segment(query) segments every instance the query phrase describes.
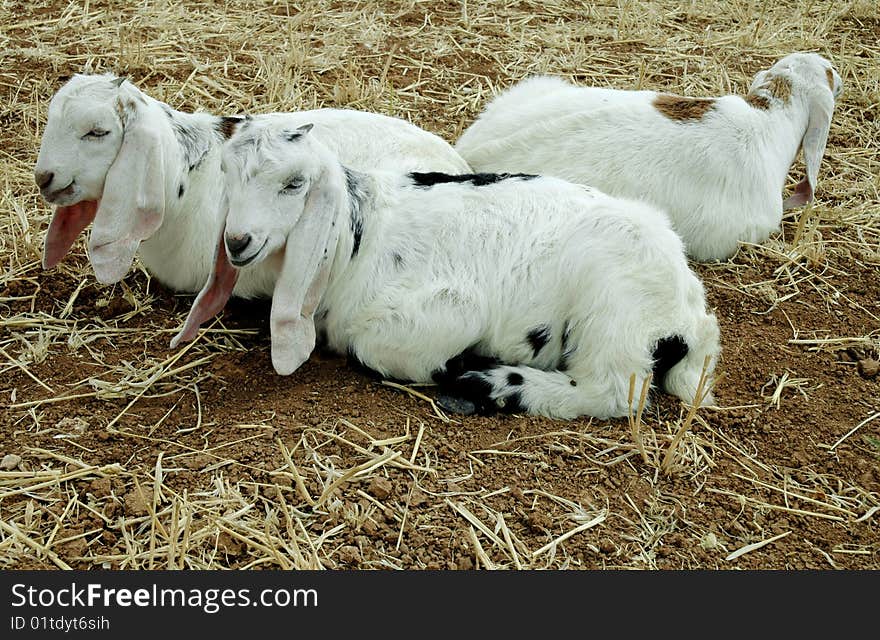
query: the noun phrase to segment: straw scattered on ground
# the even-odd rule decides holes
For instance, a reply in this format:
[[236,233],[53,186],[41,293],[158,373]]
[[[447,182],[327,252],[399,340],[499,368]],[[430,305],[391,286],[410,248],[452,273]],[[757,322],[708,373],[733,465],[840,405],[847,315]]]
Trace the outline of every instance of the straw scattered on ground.
[[[37,2],[0,5],[0,157],[0,404],[0,568],[553,569],[880,569],[880,380],[876,368],[880,345],[880,23],[875,2],[553,2],[461,2],[154,2],[124,8],[108,2]],[[380,384],[351,369],[342,358],[318,353],[290,379],[274,375],[269,360],[265,302],[236,302],[192,344],[176,352],[167,349],[193,298],[167,291],[139,267],[117,286],[96,284],[81,240],[63,263],[48,273],[40,267],[42,240],[51,212],[34,187],[32,173],[50,97],[73,72],[114,70],[175,108],[229,114],[345,106],[400,116],[453,141],[495,93],[532,73],[553,73],[583,84],[654,89],[698,96],[744,93],[754,73],[795,49],[817,51],[832,60],[844,79],[814,205],[787,213],[781,233],[721,264],[696,266],[721,323],[724,357],[714,391],[720,407],[688,406],[661,396],[627,419],[556,421],[526,416],[448,417],[433,403],[431,387]],[[798,160],[791,185],[804,173]]]

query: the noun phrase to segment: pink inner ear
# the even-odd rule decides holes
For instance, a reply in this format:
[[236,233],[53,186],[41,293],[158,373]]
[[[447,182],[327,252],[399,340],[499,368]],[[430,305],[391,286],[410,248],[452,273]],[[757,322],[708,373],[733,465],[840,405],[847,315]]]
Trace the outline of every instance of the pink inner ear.
[[179,343],[191,341],[195,338],[202,323],[221,311],[231,295],[237,280],[239,272],[228,260],[224,246],[221,233],[221,238],[215,254],[214,270],[208,281],[195,300],[186,320],[184,327],[171,341],[171,348],[175,348]]
[[43,269],[53,268],[69,251],[72,245],[78,236],[94,219],[99,205],[98,201],[90,200],[80,202],[74,205],[57,207],[49,226],[45,240],[43,255]]
[[791,196],[784,201],[783,206],[783,210],[787,210],[796,207],[802,206],[813,200],[813,190],[808,179],[804,177],[795,187]]

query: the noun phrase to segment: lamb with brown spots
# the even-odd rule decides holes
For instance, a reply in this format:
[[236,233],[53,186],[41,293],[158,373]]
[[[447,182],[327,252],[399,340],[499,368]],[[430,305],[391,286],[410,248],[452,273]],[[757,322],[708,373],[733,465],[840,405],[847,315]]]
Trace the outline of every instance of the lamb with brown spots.
[[[836,100],[842,89],[842,79],[827,60],[814,53],[793,53],[755,75],[747,96],[730,95],[712,98],[685,97],[654,92],[575,86],[558,77],[540,76],[524,80],[496,97],[456,143],[456,149],[476,171],[512,171],[548,174],[594,187],[616,196],[643,199],[666,211],[692,258],[702,261],[726,260],[736,252],[740,243],[761,243],[779,229],[783,211],[812,201]],[[802,147],[807,175],[784,202],[782,195],[789,169]]]

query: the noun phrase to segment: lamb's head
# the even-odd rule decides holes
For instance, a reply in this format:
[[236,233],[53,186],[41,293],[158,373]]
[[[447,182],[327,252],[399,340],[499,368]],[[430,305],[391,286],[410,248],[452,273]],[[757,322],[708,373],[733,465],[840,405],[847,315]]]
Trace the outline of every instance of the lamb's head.
[[818,171],[824,153],[835,103],[844,89],[841,76],[828,60],[817,54],[799,52],[785,56],[768,69],[758,73],[753,80],[749,94],[763,99],[767,105],[774,103],[792,104],[796,113],[801,114],[806,123],[801,142],[808,176],[796,186],[793,195],[785,201],[783,208],[787,209],[805,204],[812,200],[817,183]]
[[48,115],[34,172],[36,182],[44,199],[57,207],[45,241],[43,264],[46,269],[55,266],[66,253],[81,231],[94,219],[98,202],[101,198],[107,173],[120,148],[123,134],[121,121],[114,105],[121,81],[110,75],[84,75],[76,74],[53,96],[48,108]]
[[91,222],[95,222],[89,242],[90,258],[98,280],[107,283],[119,281],[128,271],[140,241],[150,236],[161,224],[164,213],[164,174],[156,136],[143,109],[147,99],[132,84],[110,74],[92,75],[76,74],[56,93],[50,102],[34,176],[43,197],[57,207],[46,235],[43,257],[43,268],[52,268],[64,257],[78,236]]
[[194,303],[184,327],[172,342],[172,346],[194,338],[200,324],[222,309],[231,293],[240,269],[250,269],[271,257],[268,268],[278,270],[271,309],[272,361],[277,372],[284,375],[292,373],[308,358],[315,345],[314,313],[328,283],[346,187],[344,171],[334,156],[309,133],[313,125],[292,126],[286,119],[247,119],[224,145],[221,164],[226,184],[226,224],[216,249],[214,271]]
[[221,166],[225,176],[228,204],[225,232],[226,250],[230,261],[237,267],[258,263],[284,248],[290,233],[300,220],[309,204],[325,186],[323,179],[329,163],[324,148],[307,133],[313,128],[311,124],[288,128],[281,123],[274,125],[258,120],[247,119],[224,146]]
[[102,194],[106,175],[120,148],[123,134],[121,120],[114,106],[121,80],[109,74],[91,76],[76,74],[51,99],[38,157],[34,172],[36,182],[44,198],[50,203],[62,206],[69,206],[85,200],[99,200]]
[[796,52],[781,58],[768,69],[758,72],[752,81],[750,93],[754,93],[769,89],[771,97],[786,100],[791,93],[808,95],[816,91],[823,93],[829,92],[833,102],[842,94],[843,84],[840,75],[830,62],[819,54],[814,53]]
[[245,123],[224,147],[223,162],[227,188],[228,208],[225,231],[226,252],[234,265],[241,266],[257,262],[274,253],[280,253],[280,271],[274,288],[270,320],[273,365],[278,373],[285,375],[293,372],[309,357],[315,345],[314,313],[327,286],[346,187],[344,172],[337,159],[311,133],[311,123],[293,128],[285,118]]

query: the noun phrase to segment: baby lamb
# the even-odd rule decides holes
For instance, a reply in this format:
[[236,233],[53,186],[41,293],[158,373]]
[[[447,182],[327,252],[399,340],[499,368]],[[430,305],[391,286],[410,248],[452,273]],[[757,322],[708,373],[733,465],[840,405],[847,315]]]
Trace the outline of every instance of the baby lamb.
[[[183,292],[199,292],[211,272],[214,248],[223,226],[221,202],[223,187],[219,147],[241,117],[180,112],[140,91],[131,83],[110,74],[74,75],[51,99],[34,176],[46,201],[57,206],[45,238],[43,268],[53,268],[66,254],[80,233],[93,221],[89,242],[89,258],[98,281],[111,284],[125,277],[137,252],[148,272],[166,287]],[[467,165],[446,141],[403,120],[374,113],[340,109],[322,109],[285,115],[285,121],[314,122],[316,136],[354,167],[413,170],[468,171]],[[234,294],[244,297],[271,296],[275,280],[261,268],[242,275]],[[277,113],[256,117],[273,119]]]
[[[814,53],[793,53],[756,75],[746,97],[690,98],[654,92],[574,86],[558,78],[541,76],[524,80],[493,100],[454,146],[475,171],[526,171],[553,175],[593,186],[612,195],[643,199],[667,211],[690,256],[699,261],[724,260],[736,252],[739,242],[760,243],[779,229],[783,210],[806,204],[813,199],[836,99],[842,91],[842,79],[828,61]],[[788,172],[800,147],[803,151],[807,174],[784,203],[781,196]]]
[[291,374],[309,358],[319,336],[332,351],[350,356],[382,376],[413,382],[437,382],[464,413],[523,412],[564,419],[587,415],[603,418],[625,416],[630,409],[629,380],[635,374],[639,386],[652,372],[654,385],[692,404],[705,362],[710,377],[720,351],[717,321],[707,310],[703,286],[688,265],[681,242],[662,213],[647,204],[610,197],[594,189],[553,178],[525,175],[359,172],[347,167],[300,120],[244,121],[223,148],[228,199],[225,245],[217,248],[216,272],[200,293],[172,347],[195,336],[201,323],[223,306],[236,275],[263,263],[278,272],[270,313],[272,363],[279,374]]

